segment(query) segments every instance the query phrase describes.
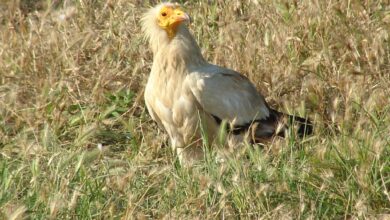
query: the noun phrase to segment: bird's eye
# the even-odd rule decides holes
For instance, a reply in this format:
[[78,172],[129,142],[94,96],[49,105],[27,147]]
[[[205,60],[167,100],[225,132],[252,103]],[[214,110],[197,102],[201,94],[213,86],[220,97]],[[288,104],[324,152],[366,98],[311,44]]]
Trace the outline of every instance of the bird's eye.
[[164,17],[167,15],[166,11],[165,13],[164,11],[161,15]]

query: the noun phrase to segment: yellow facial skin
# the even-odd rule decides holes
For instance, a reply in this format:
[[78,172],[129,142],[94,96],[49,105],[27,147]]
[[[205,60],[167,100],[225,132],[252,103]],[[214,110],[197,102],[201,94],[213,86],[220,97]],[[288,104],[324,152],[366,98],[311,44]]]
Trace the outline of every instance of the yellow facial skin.
[[172,39],[176,34],[177,28],[181,23],[185,21],[189,21],[189,16],[179,8],[165,6],[160,10],[158,18],[158,25],[162,28],[167,32],[169,38]]

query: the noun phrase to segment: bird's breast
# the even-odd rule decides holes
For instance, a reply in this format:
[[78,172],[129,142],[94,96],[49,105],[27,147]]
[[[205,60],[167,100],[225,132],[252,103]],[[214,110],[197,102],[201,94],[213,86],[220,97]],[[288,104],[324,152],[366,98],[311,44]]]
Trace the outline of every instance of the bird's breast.
[[166,121],[173,122],[173,112],[172,112],[176,102],[180,102],[180,96],[183,95],[183,80],[184,82],[183,74],[177,73],[177,69],[172,68],[167,66],[162,66],[166,68],[160,68],[153,66],[152,71],[148,80],[145,91],[145,99],[159,118]]

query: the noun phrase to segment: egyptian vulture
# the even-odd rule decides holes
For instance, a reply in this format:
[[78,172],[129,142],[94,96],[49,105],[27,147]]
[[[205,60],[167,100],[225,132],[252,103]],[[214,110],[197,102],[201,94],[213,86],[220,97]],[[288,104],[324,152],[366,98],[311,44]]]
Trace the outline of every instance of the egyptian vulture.
[[284,136],[287,126],[293,124],[298,125],[297,132],[301,137],[312,132],[312,124],[306,119],[284,114],[270,108],[264,98],[247,78],[236,71],[209,63],[205,60],[198,45],[185,24],[191,19],[180,7],[180,5],[171,3],[162,3],[144,13],[141,23],[144,34],[150,45],[153,55],[153,62],[150,75],[147,82],[144,95],[146,106],[152,118],[158,125],[166,130],[170,138],[172,147],[176,152],[182,164],[191,164],[203,157],[202,138],[206,137],[211,142],[215,139],[221,127],[225,128],[228,132],[227,145],[235,147],[246,141],[251,143],[262,141],[275,136]]

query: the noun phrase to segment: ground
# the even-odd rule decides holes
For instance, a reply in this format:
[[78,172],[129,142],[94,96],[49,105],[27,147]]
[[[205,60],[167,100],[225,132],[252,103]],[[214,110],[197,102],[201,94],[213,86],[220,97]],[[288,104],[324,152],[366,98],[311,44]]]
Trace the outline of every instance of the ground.
[[166,133],[158,128],[148,114],[143,101],[143,90],[152,62],[152,54],[141,32],[140,16],[157,1],[121,0],[80,0],[76,1],[62,0],[2,0],[0,7],[0,218],[20,219],[24,218],[39,219],[120,219],[190,218],[209,219],[223,218],[232,219],[390,219],[390,5],[384,1],[305,1],[283,0],[181,1],[192,19],[190,28],[208,61],[236,70],[248,76],[265,96],[272,107],[282,111],[310,117],[315,125],[315,135],[299,140],[292,135],[284,139],[278,139],[266,145],[246,146],[234,152],[228,152],[217,145],[209,146],[205,141],[205,161],[189,169],[181,167],[168,142]]

